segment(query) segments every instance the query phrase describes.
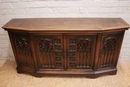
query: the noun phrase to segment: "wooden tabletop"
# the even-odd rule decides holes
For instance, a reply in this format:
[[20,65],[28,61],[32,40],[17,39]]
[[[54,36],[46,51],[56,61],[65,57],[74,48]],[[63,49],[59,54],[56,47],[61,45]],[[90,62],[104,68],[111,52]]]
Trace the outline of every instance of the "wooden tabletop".
[[80,31],[84,30],[89,31],[99,31],[103,30],[120,29],[126,29],[130,28],[130,25],[126,23],[123,19],[119,18],[23,18],[19,19],[13,19],[11,20],[1,28],[4,28],[6,30],[16,30],[33,31],[66,31],[64,30],[68,31],[72,31],[75,30]]

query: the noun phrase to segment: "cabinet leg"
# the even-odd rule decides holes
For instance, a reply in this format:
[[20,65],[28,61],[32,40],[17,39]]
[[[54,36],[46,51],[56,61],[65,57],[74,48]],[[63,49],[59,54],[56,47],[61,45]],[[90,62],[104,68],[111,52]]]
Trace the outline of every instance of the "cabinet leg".
[[88,75],[87,77],[92,79],[97,78],[100,76],[97,74],[95,75]]
[[19,74],[23,73],[17,70],[17,73]]
[[113,71],[115,72],[110,72],[109,75],[116,75],[117,71]]
[[16,71],[17,69],[17,73],[21,74],[22,72],[20,69],[19,70],[17,66]]

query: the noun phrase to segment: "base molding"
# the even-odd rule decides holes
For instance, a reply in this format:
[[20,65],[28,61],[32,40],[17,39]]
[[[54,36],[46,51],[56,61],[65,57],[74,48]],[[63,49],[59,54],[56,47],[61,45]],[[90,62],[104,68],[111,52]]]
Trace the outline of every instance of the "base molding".
[[65,70],[67,71],[63,70],[38,70],[36,73],[33,69],[31,72],[27,69],[27,70],[22,69],[21,67],[17,67],[17,72],[19,73],[23,73],[32,75],[36,77],[42,77],[46,76],[44,77],[49,76],[55,76],[70,77],[80,77],[84,76],[82,77],[92,78],[96,78],[100,76],[109,74],[110,75],[116,75],[117,71],[117,69],[116,68],[106,69],[94,71],[90,69],[91,70],[74,70],[76,71],[72,70]]

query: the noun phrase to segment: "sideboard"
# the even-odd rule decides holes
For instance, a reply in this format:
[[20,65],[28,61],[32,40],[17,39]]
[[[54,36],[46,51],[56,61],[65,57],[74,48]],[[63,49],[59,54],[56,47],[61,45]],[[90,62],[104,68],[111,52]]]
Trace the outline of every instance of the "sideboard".
[[130,26],[130,25],[126,23],[123,19],[119,18],[21,18],[17,19],[13,19],[3,26],[2,28],[8,31],[8,33],[11,43],[15,57],[15,58],[17,65],[17,72],[20,73],[25,73],[30,74],[37,77],[48,76],[81,76],[85,76],[91,78],[95,78],[101,75],[105,74],[109,74],[113,75],[117,73],[117,68],[116,68],[120,52],[124,34],[126,29],[127,30]]

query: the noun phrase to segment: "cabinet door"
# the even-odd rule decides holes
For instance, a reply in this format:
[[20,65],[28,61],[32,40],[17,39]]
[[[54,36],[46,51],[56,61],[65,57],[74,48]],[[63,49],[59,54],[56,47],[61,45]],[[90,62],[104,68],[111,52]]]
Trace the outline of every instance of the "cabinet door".
[[[17,61],[17,64],[19,68],[21,67],[24,67],[25,70],[24,71],[30,70],[31,73],[31,70],[29,68],[29,67],[32,68],[34,67],[33,61],[32,50],[30,46],[30,42],[29,35],[26,33],[12,32],[8,32],[10,37],[10,39],[14,53],[16,61]],[[21,69],[22,70],[24,68],[21,68]]]
[[116,66],[118,59],[120,51],[123,38],[124,32],[117,32],[119,33],[115,33],[103,34],[100,42],[101,42],[100,50],[99,54],[98,63],[98,68],[112,67],[116,67]]
[[37,58],[36,59],[38,66],[39,69],[57,69],[62,68],[63,70],[63,45],[62,36],[60,35],[52,35],[54,34],[49,35],[45,34],[40,34],[42,35],[36,35],[34,36],[35,40],[35,44],[36,54]]
[[66,61],[67,65],[67,69],[91,69],[93,68],[94,58],[94,54],[96,39],[96,35],[67,35],[67,42],[66,40],[67,44],[66,43],[67,50],[67,54],[66,52],[67,56],[67,63]]

